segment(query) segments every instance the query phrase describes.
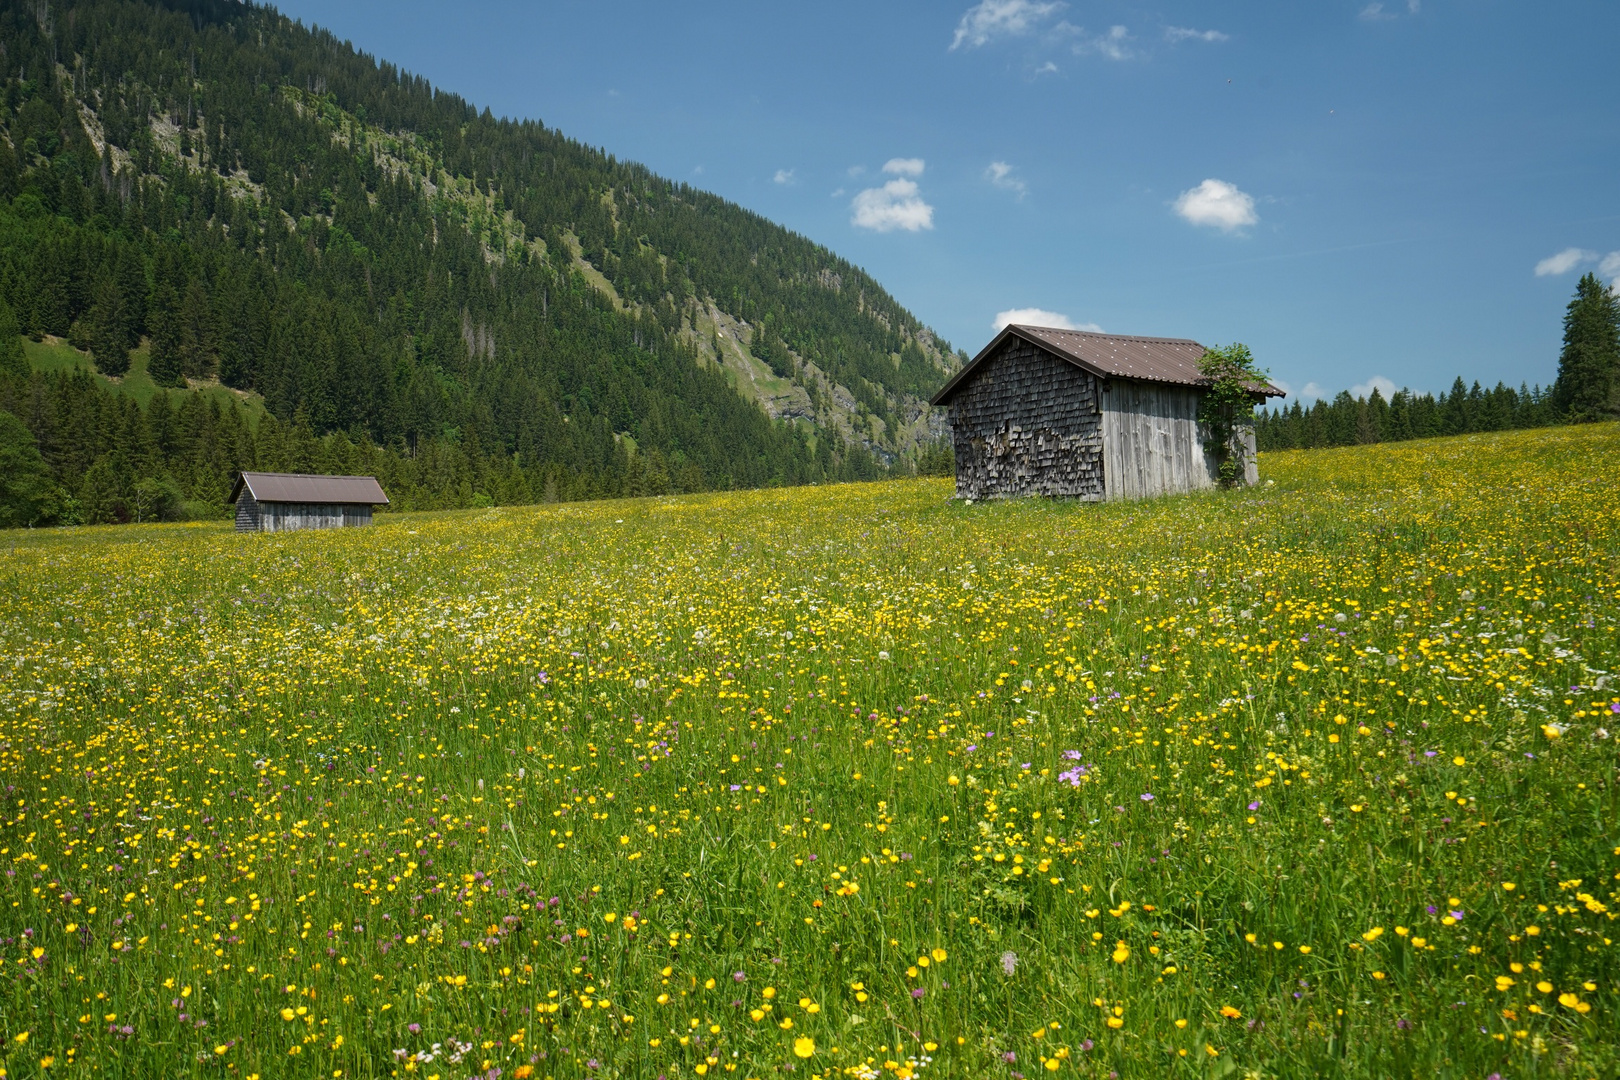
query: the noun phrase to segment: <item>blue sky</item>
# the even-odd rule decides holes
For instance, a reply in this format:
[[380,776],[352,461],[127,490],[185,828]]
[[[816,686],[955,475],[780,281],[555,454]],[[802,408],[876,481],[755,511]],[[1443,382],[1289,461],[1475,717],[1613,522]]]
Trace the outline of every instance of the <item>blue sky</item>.
[[503,115],[537,118],[569,135],[727,197],[820,242],[869,270],[909,309],[971,355],[992,336],[999,313],[1029,308],[1109,331],[1243,342],[1297,397],[1390,383],[1439,392],[1458,374],[1487,383],[1549,382],[1555,376],[1563,310],[1582,271],[1620,278],[1620,132],[1620,4],[1602,0],[1531,4],[1489,0],[1328,0],[1178,4],[1029,0],[941,3],[428,3],[421,0],[291,0],[278,6]]

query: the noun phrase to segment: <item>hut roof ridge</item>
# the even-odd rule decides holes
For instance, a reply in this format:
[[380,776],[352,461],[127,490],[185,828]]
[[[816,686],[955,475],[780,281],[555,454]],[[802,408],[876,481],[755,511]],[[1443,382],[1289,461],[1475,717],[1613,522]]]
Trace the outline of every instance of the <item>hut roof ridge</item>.
[[238,476],[229,500],[236,503],[244,488],[257,502],[387,505],[389,501],[375,478],[370,476],[344,476],[292,473],[273,473],[245,471]]

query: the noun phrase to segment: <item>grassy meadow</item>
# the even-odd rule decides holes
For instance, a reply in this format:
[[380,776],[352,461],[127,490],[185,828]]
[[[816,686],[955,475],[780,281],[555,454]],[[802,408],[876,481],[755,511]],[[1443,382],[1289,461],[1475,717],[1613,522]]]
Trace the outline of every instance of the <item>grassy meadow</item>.
[[240,537],[220,523],[0,534],[0,1064],[6,1077],[830,1077],[1614,1077],[1620,1069],[1620,786],[1620,429],[1607,425],[1265,456],[1262,487],[1132,504],[958,504],[945,481],[916,481],[380,518],[370,530]]

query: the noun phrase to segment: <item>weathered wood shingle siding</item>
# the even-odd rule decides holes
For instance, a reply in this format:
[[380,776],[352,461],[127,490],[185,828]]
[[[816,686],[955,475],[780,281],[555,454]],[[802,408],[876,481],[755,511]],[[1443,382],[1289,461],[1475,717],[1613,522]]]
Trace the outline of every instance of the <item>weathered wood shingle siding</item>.
[[1197,420],[1201,391],[1195,387],[1117,378],[1109,380],[1108,391],[1102,395],[1102,436],[1108,499],[1134,499],[1215,487],[1218,482],[1217,462],[1205,451],[1203,430]]
[[1021,338],[1009,337],[999,353],[987,359],[950,400],[958,498],[980,499],[1030,495],[1062,496],[1096,500],[1104,498],[1103,434],[1097,380],[1092,375]]
[[244,490],[239,496],[236,504],[235,523],[236,531],[241,532],[260,531],[260,506],[250,493]]

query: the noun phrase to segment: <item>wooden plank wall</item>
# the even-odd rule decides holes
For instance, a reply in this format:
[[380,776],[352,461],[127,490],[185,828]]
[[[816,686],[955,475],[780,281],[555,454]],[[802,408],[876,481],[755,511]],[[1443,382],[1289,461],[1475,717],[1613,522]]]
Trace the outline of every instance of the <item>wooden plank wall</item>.
[[322,529],[369,525],[372,519],[372,508],[366,505],[293,503],[260,503],[261,531],[271,532],[307,529]]
[[1104,473],[1107,499],[1133,499],[1216,487],[1218,476],[1213,458],[1205,452],[1197,416],[1199,392],[1191,387],[1113,378],[1101,396]]

